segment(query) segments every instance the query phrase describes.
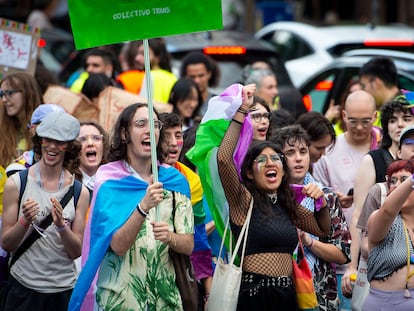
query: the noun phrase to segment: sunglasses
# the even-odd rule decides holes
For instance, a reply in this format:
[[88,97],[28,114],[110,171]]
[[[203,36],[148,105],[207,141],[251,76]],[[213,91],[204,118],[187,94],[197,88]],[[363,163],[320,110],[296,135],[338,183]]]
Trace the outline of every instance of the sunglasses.
[[10,98],[14,93],[21,92],[20,90],[0,90],[0,99],[2,99],[4,95],[5,96],[7,97],[5,98]]

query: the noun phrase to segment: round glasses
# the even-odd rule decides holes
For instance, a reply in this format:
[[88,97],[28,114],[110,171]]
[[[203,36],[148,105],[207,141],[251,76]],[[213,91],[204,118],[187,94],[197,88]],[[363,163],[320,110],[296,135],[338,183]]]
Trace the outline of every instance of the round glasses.
[[[139,119],[135,121],[135,125],[139,128],[144,128],[148,126],[149,122],[149,120],[147,119]],[[162,129],[162,125],[163,125],[161,121],[159,120],[154,120],[154,128],[160,130]]]
[[78,137],[78,141],[82,144],[84,144],[88,142],[90,140],[95,143],[98,143],[103,141],[103,135],[101,134],[89,134],[91,135],[86,135]]

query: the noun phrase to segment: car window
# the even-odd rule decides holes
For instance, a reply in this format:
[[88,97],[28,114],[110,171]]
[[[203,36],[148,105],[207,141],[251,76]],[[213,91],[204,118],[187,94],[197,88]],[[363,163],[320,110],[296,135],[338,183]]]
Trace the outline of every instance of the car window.
[[323,112],[325,103],[328,99],[329,94],[332,88],[337,72],[335,69],[328,71],[322,73],[318,76],[311,80],[307,85],[303,87],[301,91],[305,101],[310,102],[307,106],[311,106],[313,111]]
[[407,90],[414,90],[414,81],[408,77],[407,77],[400,75],[398,77],[398,84],[399,88]]
[[273,45],[283,61],[287,61],[293,59],[306,56],[314,52],[313,51],[312,48],[300,37],[288,31],[280,30],[274,32],[271,38],[263,38],[268,41]]
[[[210,55],[217,63],[220,69],[220,76],[219,85],[213,89],[213,93],[219,93],[233,83],[242,83],[242,71],[245,66],[254,62],[255,61],[264,61],[270,64],[273,70],[276,74],[279,86],[291,86],[292,84],[282,61],[278,58],[274,56],[274,52],[248,51],[243,55]],[[185,54],[171,52],[173,72],[178,78],[181,61]]]

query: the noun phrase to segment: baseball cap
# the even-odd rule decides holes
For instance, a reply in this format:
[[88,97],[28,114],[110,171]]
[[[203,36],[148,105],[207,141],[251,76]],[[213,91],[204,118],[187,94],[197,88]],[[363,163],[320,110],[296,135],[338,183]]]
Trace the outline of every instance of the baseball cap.
[[32,113],[30,125],[38,124],[39,123],[43,120],[45,116],[51,112],[55,111],[64,112],[64,110],[62,107],[55,104],[41,104]]
[[47,138],[59,141],[71,141],[77,139],[80,131],[80,123],[76,118],[65,112],[53,111],[48,114],[42,121],[36,129],[37,135],[44,138]]
[[411,134],[414,134],[414,125],[410,125],[410,126],[405,127],[402,131],[400,135],[399,145],[401,146],[406,138]]

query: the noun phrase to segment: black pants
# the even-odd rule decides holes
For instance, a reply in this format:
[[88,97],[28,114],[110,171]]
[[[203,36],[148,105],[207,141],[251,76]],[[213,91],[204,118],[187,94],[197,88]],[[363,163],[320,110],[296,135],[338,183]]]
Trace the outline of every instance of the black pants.
[[294,311],[298,310],[297,304],[295,287],[290,277],[272,277],[251,273],[243,272],[238,302],[237,311],[249,311],[253,310],[262,311],[273,310]]
[[4,311],[30,311],[34,310],[39,311],[66,311],[68,307],[69,301],[72,293],[72,289],[55,293],[40,293],[25,287],[22,285],[15,279],[10,276],[7,285],[7,298],[5,302]]

